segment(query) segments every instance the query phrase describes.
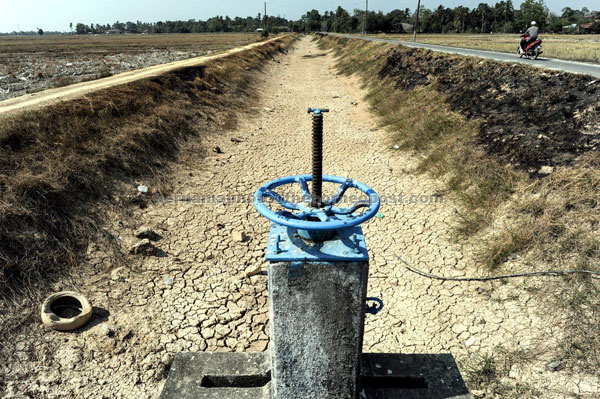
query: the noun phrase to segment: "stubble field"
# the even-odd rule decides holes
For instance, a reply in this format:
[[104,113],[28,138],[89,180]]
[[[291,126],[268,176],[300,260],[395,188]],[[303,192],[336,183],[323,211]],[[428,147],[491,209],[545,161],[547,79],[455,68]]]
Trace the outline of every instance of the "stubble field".
[[0,101],[43,90],[101,78],[127,71],[213,53],[248,44],[259,40],[259,35],[252,33],[225,33],[220,34],[118,35],[74,35],[33,37],[35,36],[0,37]]

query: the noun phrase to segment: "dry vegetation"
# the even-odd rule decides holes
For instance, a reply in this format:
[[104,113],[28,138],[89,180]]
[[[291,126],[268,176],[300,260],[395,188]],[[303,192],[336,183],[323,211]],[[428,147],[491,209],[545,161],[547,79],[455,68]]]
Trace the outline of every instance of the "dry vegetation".
[[15,37],[7,36],[0,37],[0,100],[54,87],[59,87],[83,81],[93,80],[126,71],[226,50],[254,42],[260,38],[257,34],[233,33],[229,34],[180,34],[158,35],[81,35],[47,36],[38,37],[30,36]]
[[52,284],[53,276],[77,266],[91,239],[102,232],[104,212],[108,207],[144,206],[144,201],[134,190],[140,181],[155,181],[155,188],[187,142],[201,143],[204,135],[233,125],[252,92],[255,73],[271,55],[285,48],[294,39],[288,36],[253,49],[217,60],[202,66],[182,69],[168,74],[101,91],[84,98],[0,119],[0,304],[3,330],[13,328],[17,320],[7,318],[14,299],[29,295],[34,301]]
[[[597,151],[589,151],[577,157],[574,161],[557,166],[549,175],[530,174],[506,160],[505,156],[491,154],[480,138],[485,137],[486,121],[473,117],[468,117],[453,109],[448,94],[441,93],[435,76],[427,75],[428,79],[411,89],[401,89],[394,78],[380,74],[385,64],[394,54],[394,46],[340,38],[323,37],[320,43],[323,48],[333,49],[340,57],[338,66],[343,74],[360,73],[369,90],[368,99],[374,112],[380,115],[381,124],[390,130],[390,145],[399,144],[402,149],[415,153],[421,160],[417,173],[429,173],[446,182],[447,191],[463,203],[456,220],[456,240],[474,244],[478,248],[483,274],[513,272],[505,267],[506,260],[517,255],[524,257],[523,272],[550,269],[580,269],[600,271],[600,156]],[[569,315],[562,345],[555,350],[572,372],[598,373],[600,369],[600,288],[598,280],[589,276],[578,275],[553,279],[535,293],[548,307],[544,313]],[[484,386],[488,391],[503,397],[524,397],[517,392],[504,396],[503,388],[498,381],[505,357],[486,358],[473,365],[472,386]],[[600,134],[597,122],[587,134]],[[597,110],[593,117],[598,121]],[[465,94],[455,93],[459,98]]]
[[[543,41],[544,57],[589,62],[600,63],[600,35],[570,35],[548,34],[541,33],[540,37]],[[519,34],[418,34],[418,42],[483,50],[511,53],[515,53],[520,39]],[[377,35],[381,37],[392,38],[407,41],[412,41],[412,34],[402,34],[400,35]]]

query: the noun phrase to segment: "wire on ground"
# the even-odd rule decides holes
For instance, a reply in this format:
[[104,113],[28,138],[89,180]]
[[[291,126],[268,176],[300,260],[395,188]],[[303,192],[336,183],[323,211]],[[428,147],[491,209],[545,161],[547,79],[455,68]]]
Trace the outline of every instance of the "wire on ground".
[[426,272],[417,268],[410,264],[400,256],[397,256],[400,261],[405,264],[406,268],[413,273],[427,278],[445,281],[487,281],[521,277],[548,276],[554,277],[577,274],[583,274],[593,276],[600,276],[600,272],[585,270],[550,270],[500,275],[481,277],[452,277],[442,276]]

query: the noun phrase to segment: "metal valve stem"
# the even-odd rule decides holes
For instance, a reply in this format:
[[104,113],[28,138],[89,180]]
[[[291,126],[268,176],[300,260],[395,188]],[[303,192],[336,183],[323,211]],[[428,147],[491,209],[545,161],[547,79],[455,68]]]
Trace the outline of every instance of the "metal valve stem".
[[308,113],[313,113],[312,151],[312,179],[311,202],[311,207],[320,208],[323,206],[322,197],[322,173],[323,151],[323,113],[330,111],[327,109],[308,108]]

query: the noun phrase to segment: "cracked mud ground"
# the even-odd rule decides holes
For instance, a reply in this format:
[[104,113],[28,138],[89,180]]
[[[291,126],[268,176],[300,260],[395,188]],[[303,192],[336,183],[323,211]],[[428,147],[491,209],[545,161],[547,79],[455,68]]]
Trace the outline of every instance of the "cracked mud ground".
[[[69,334],[47,331],[35,325],[23,330],[22,337],[37,337],[17,343],[19,361],[13,363],[7,373],[5,398],[32,397],[65,398],[157,398],[174,355],[180,351],[264,351],[268,346],[266,276],[245,277],[245,272],[266,265],[264,258],[269,222],[258,215],[250,201],[208,205],[191,201],[150,205],[138,215],[138,225],[120,234],[131,236],[133,229],[147,224],[163,237],[156,244],[165,254],[159,257],[131,258],[131,265],[96,275],[88,272],[80,278],[79,288],[98,309],[92,323],[81,331]],[[563,320],[549,317],[529,291],[543,282],[537,280],[487,284],[446,282],[425,279],[407,271],[397,259],[397,255],[432,273],[457,276],[479,274],[472,248],[452,242],[451,229],[456,210],[451,198],[445,196],[442,202],[385,204],[381,208],[384,218],[375,218],[363,226],[371,258],[368,295],[383,298],[386,308],[376,316],[367,315],[364,350],[373,352],[452,353],[463,371],[476,355],[500,351],[535,353],[534,357],[511,368],[505,383],[529,385],[547,399],[567,396],[598,397],[598,379],[594,376],[573,376],[563,371],[550,372],[543,366],[553,359],[551,350],[560,340]],[[336,75],[334,55],[324,53],[307,37],[277,63],[271,63],[261,75],[256,113],[241,120],[236,129],[207,138],[206,148],[220,147],[222,153],[209,152],[206,158],[185,159],[173,174],[174,195],[201,198],[216,195],[251,195],[260,185],[277,177],[310,172],[310,117],[306,113],[307,106],[331,108],[324,118],[324,173],[362,180],[383,196],[401,194],[405,197],[436,194],[442,185],[426,176],[413,174],[415,159],[394,149],[387,132],[378,128],[376,118],[368,112],[358,80]],[[102,263],[111,262],[101,249],[90,248],[90,258]],[[245,241],[235,240],[233,232],[243,232],[248,236]],[[518,262],[508,264],[514,270],[519,268]]]

